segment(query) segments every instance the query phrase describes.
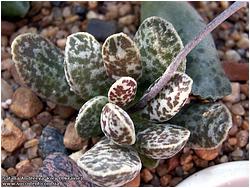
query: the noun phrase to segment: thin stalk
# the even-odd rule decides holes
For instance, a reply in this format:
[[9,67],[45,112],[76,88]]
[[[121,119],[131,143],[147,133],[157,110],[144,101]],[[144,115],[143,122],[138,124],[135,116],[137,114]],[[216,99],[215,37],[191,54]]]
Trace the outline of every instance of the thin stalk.
[[193,49],[210,33],[218,26],[223,22],[229,17],[243,7],[247,6],[247,2],[242,1],[242,2],[238,1],[238,2],[233,3],[230,7],[225,10],[208,24],[205,27],[198,35],[183,48],[168,67],[162,76],[156,84],[152,87],[150,91],[141,98],[138,103],[131,107],[129,111],[133,112],[141,109],[146,106],[149,101],[156,97],[156,96],[167,84],[176,71],[180,64]]

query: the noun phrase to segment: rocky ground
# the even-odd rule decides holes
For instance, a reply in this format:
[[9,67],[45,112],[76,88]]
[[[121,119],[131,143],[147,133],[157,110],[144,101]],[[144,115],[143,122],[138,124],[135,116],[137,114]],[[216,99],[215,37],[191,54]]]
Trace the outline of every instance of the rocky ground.
[[[100,138],[93,138],[89,140],[83,140],[78,137],[73,126],[77,112],[72,108],[60,106],[40,98],[28,88],[22,87],[11,59],[10,46],[14,38],[19,34],[30,32],[39,33],[48,38],[60,48],[64,49],[67,35],[80,31],[86,31],[92,34],[100,41],[104,41],[107,36],[117,32],[124,32],[132,37],[139,25],[140,11],[140,3],[134,2],[53,2],[33,2],[27,17],[15,23],[2,20],[1,51],[1,111],[2,125],[1,140],[2,146],[1,153],[2,175],[13,176],[34,176],[43,163],[44,158],[51,152],[59,152],[69,155],[80,149],[84,148],[80,153],[90,148]],[[223,101],[231,111],[233,119],[233,126],[230,131],[227,139],[220,148],[209,151],[195,151],[186,147],[177,155],[167,160],[161,160],[159,166],[153,169],[143,168],[140,175],[127,186],[174,186],[190,175],[206,167],[225,162],[239,160],[249,160],[249,144],[248,140],[249,130],[249,90],[248,63],[249,59],[248,22],[248,8],[244,8],[231,17],[212,33],[224,68],[232,83],[232,94],[223,98]],[[226,2],[195,2],[193,4],[207,22],[230,5]],[[74,160],[80,152],[70,155]]]

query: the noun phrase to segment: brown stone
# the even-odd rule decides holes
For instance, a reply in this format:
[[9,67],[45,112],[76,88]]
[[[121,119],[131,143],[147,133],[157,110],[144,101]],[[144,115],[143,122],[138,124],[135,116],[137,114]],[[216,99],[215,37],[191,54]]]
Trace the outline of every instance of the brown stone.
[[40,158],[35,158],[31,159],[31,162],[34,167],[38,169],[39,168],[43,165],[43,161],[42,158],[38,157]]
[[182,167],[184,172],[187,172],[192,169],[193,165],[194,165],[193,162],[189,162],[189,163],[182,164],[184,165]]
[[49,112],[45,111],[44,111],[40,113],[36,116],[35,121],[35,123],[41,124],[41,125],[45,126],[52,120],[52,116]]
[[178,166],[179,166],[179,160],[177,156],[175,156],[173,157],[168,160],[167,161],[167,171],[168,173],[173,170]]
[[25,141],[24,148],[28,148],[38,145],[39,141],[38,139],[34,139],[30,140],[26,142]]
[[38,145],[34,145],[36,146],[30,147],[27,149],[27,153],[28,159],[32,159],[37,157],[38,155]]
[[37,173],[37,169],[35,168],[34,167],[31,163],[24,165],[19,168],[18,170],[17,177],[25,177],[30,176],[34,177]]
[[15,168],[18,170],[23,166],[29,165],[30,163],[30,162],[27,158],[27,160],[20,161],[20,162],[16,164]]
[[161,186],[167,186],[170,182],[172,178],[172,176],[170,175],[165,175],[160,178],[160,182]]
[[192,161],[192,155],[187,153],[186,153],[182,155],[180,159],[180,164],[183,165],[188,163]]
[[126,16],[119,18],[118,23],[123,26],[127,26],[131,24],[135,21],[135,15],[126,15]]
[[237,143],[237,139],[234,137],[232,137],[228,139],[228,143],[232,146],[235,146]]
[[140,185],[140,172],[133,180],[125,184],[123,187],[139,187]]
[[220,149],[218,148],[217,148],[210,150],[200,149],[194,150],[197,156],[201,158],[202,159],[209,161],[215,159],[219,154]]
[[234,125],[230,128],[229,133],[230,136],[235,136],[238,130],[238,126],[237,125]]
[[236,103],[238,104],[234,104],[231,109],[232,113],[234,113],[234,114],[243,116],[245,113],[245,111],[242,105],[240,104],[242,103]]
[[17,170],[15,168],[11,167],[12,168],[8,168],[7,171],[8,175],[11,176],[15,176],[17,174]]
[[3,79],[1,79],[1,102],[3,102],[7,100],[7,99],[11,99],[12,95],[13,95],[13,91],[11,86]]
[[57,115],[59,115],[62,119],[66,119],[70,117],[75,111],[75,109],[73,109],[73,108],[60,105],[57,105],[55,109],[52,111]]
[[156,169],[157,173],[160,177],[166,175],[168,172],[167,166],[165,164],[161,164],[159,165],[158,165]]
[[65,132],[64,137],[64,144],[66,148],[73,150],[78,150],[82,149],[84,144],[84,140],[78,135],[75,129],[74,122],[70,122],[72,123],[69,123]]
[[43,105],[39,98],[30,90],[28,88],[20,87],[15,92],[13,96],[13,101],[10,107],[10,110],[16,115],[21,118],[30,118],[36,115],[42,110],[43,106]]
[[14,31],[15,31],[16,27],[14,23],[6,21],[1,21],[1,33],[2,35],[11,36]]
[[51,127],[56,128],[61,132],[59,133],[64,134],[65,131],[67,127],[67,125],[65,125],[65,120],[64,120],[57,116],[54,116],[52,120],[49,122],[48,126]]
[[244,130],[239,131],[236,135],[237,140],[237,144],[239,147],[243,147],[247,145],[248,141],[249,135],[248,131]]
[[228,62],[224,62],[223,65],[224,70],[226,74],[231,81],[245,81],[249,80],[249,67],[248,63],[242,63]]
[[196,166],[199,167],[204,168],[208,167],[208,161],[206,160],[200,159],[199,157],[195,156],[193,156],[193,160]]
[[248,131],[249,129],[249,125],[248,121],[246,121],[244,120],[241,126],[244,130]]
[[232,91],[230,95],[224,97],[223,100],[224,101],[230,102],[231,103],[235,103],[240,101],[240,84],[237,82],[232,82],[231,85]]
[[169,185],[170,187],[174,187],[175,186],[183,180],[183,178],[181,177],[175,177],[170,181]]
[[240,87],[240,91],[248,97],[249,97],[249,84],[241,84]]
[[142,180],[146,183],[150,182],[153,178],[153,176],[150,171],[146,168],[144,168],[141,172],[141,176]]
[[4,123],[2,125],[1,145],[5,150],[9,152],[13,152],[16,149],[21,146],[26,139],[26,137],[20,129],[14,125],[14,124],[10,119],[6,118],[4,121]]
[[1,176],[8,176],[7,171],[6,173],[5,169],[1,168]]

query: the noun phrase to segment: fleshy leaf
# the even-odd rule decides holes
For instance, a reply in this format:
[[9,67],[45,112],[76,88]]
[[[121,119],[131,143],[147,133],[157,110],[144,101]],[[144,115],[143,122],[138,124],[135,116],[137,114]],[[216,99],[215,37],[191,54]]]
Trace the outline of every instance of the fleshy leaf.
[[[222,68],[214,42],[211,33],[205,39],[201,41],[197,47],[193,49],[187,57],[187,64],[186,73],[193,79],[194,83],[192,87],[192,93],[201,97],[202,98],[210,98],[216,100],[231,93],[231,85]],[[196,10],[191,6],[189,2],[179,1],[165,1],[159,2],[151,1],[153,2],[146,1],[148,2],[142,2],[141,7],[141,20],[147,19],[149,17],[154,16],[158,16],[171,22],[177,31],[182,40],[185,46],[189,42],[206,26],[205,22]]]
[[78,134],[80,136],[83,138],[88,138],[100,135],[102,133],[100,123],[101,112],[106,103],[108,103],[108,98],[104,96],[98,96],[91,99],[84,104],[80,110],[78,115],[76,119],[75,127]]
[[143,131],[138,133],[137,136],[137,141],[136,146],[138,150],[141,154],[145,155],[150,158],[157,159],[166,159],[171,157],[180,151],[184,146],[189,138],[190,132],[186,129],[185,128],[170,124],[155,124],[154,126],[150,127]]
[[143,166],[147,168],[156,168],[159,164],[159,160],[157,159],[153,159],[141,154],[139,154],[141,161]]
[[87,33],[83,32],[78,32],[67,37],[67,40],[65,50],[65,72],[67,80],[72,90],[77,94],[86,100],[88,100],[93,97],[100,95],[107,96],[108,88],[111,86],[112,82],[108,77],[105,72],[105,71],[101,55],[101,46],[97,40],[91,35]]
[[140,172],[141,166],[141,162],[137,152],[133,148],[129,147],[121,147],[115,144],[110,140],[109,141],[107,138],[102,140],[95,145],[82,156],[77,162],[78,166],[80,166],[87,175],[90,180],[94,183],[100,186],[109,187],[115,187],[123,185],[128,182],[134,179]]
[[188,142],[189,146],[195,149],[214,149],[219,145],[226,139],[228,132],[232,125],[232,118],[230,113],[226,106],[220,103],[206,103],[208,104],[191,103],[179,112],[174,118],[169,121],[172,123],[174,123],[184,127],[190,130],[191,134],[190,138]]
[[171,79],[168,83],[166,87],[152,100],[148,103],[146,107],[142,110],[142,116],[151,120],[151,121],[162,122],[166,121],[173,117],[183,106],[188,98],[191,91],[193,81],[192,80],[189,76],[184,73],[176,72],[176,73]]
[[104,134],[115,143],[119,145],[131,145],[135,143],[135,131],[133,122],[129,116],[123,109],[116,105],[111,103],[108,103],[103,107],[101,115],[101,127]]
[[137,83],[133,78],[129,77],[122,77],[116,81],[110,88],[108,94],[108,96],[109,102],[117,105],[121,107],[122,107],[130,103],[134,98],[136,94],[137,87]]
[[125,76],[129,76],[132,77],[137,80],[137,79],[141,77],[142,71],[142,66],[140,60],[140,53],[134,42],[125,34],[123,33],[120,33],[112,35],[111,36],[107,38],[103,45],[102,50],[102,55],[104,62],[104,66],[109,77],[110,77],[117,80],[121,77]]
[[[135,35],[135,42],[139,49],[140,49],[142,65],[143,65],[143,73],[142,81],[151,84],[163,74],[168,66],[177,55],[183,47],[182,41],[178,35],[172,24],[161,18],[157,17],[151,17],[143,21]],[[186,66],[185,61],[181,63],[177,71],[185,72]]]
[[41,97],[52,101],[56,103],[72,107],[78,109],[80,108],[84,101],[79,97],[72,92],[71,92],[66,80],[64,72],[63,66],[64,57],[62,52],[53,44],[44,38],[37,34],[27,33],[28,34],[23,34],[16,37],[11,46],[13,59],[18,73],[20,77],[25,83],[29,87]]

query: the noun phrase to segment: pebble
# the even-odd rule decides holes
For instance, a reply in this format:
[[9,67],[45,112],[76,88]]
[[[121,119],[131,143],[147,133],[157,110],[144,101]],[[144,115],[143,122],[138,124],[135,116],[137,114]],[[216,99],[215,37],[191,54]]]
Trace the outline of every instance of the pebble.
[[15,167],[16,164],[18,159],[17,160],[17,155],[9,155],[11,156],[7,156],[3,162],[1,163],[1,167],[5,169],[12,168],[10,167]]
[[168,169],[167,169],[165,164],[161,164],[157,166],[156,171],[157,173],[160,177],[166,175],[168,173]]
[[241,60],[241,56],[239,55],[237,51],[233,50],[230,50],[226,51],[225,55],[225,59],[229,61],[232,61],[237,62]]
[[192,155],[188,153],[186,153],[182,155],[180,159],[180,164],[183,165],[188,163],[192,161]]
[[229,2],[225,1],[221,1],[220,4],[223,9],[225,9],[229,7]]
[[34,167],[38,169],[39,168],[43,165],[43,161],[42,158],[38,157],[39,158],[35,158],[31,159],[31,162]]
[[241,124],[242,124],[243,120],[243,118],[239,115],[234,115],[232,116],[233,124],[236,124],[239,128]]
[[240,48],[244,49],[248,49],[249,47],[249,39],[247,37],[243,36],[237,43],[237,46]]
[[1,149],[1,162],[2,162],[7,158],[8,154],[5,150]]
[[13,92],[12,88],[8,82],[7,82],[3,79],[1,79],[1,102],[5,102],[7,100],[12,98]]
[[91,9],[91,10],[96,8],[98,4],[98,2],[96,1],[89,1],[88,4],[88,8]]
[[62,135],[64,133],[67,127],[66,123],[65,125],[65,120],[62,119],[56,116],[53,116],[53,119],[49,122],[48,126],[54,128],[58,129]]
[[66,39],[58,39],[56,43],[59,48],[64,49],[66,45]]
[[67,154],[67,152],[63,144],[63,135],[60,133],[58,129],[50,127],[49,128],[48,126],[43,129],[42,134],[39,140],[39,152],[42,157],[42,158],[46,158],[49,154],[57,152],[61,152],[62,153]]
[[[113,34],[115,34],[117,31],[117,25],[115,21],[105,21],[97,19],[90,19],[87,26],[87,32],[93,35],[97,40],[102,41],[102,42],[106,40],[106,38]],[[100,32],[101,31],[103,32]]]
[[1,129],[1,145],[6,151],[11,152],[12,152],[22,145],[26,139],[26,137],[21,130],[17,127],[15,125],[10,119],[6,118],[2,124]]
[[12,168],[8,168],[6,172],[7,172],[9,176],[15,176],[17,174],[17,170],[15,168],[11,167]]
[[242,147],[246,146],[249,140],[248,141],[249,135],[248,131],[244,130],[242,130],[240,131],[236,134],[237,142],[237,146]]
[[72,123],[69,123],[67,127],[64,135],[64,139],[63,141],[66,148],[73,150],[79,150],[83,148],[85,142],[84,141],[77,133],[74,125],[76,124],[74,122],[70,122]]
[[13,99],[10,109],[14,114],[21,118],[30,118],[38,114],[43,109],[43,105],[39,98],[29,89],[28,88],[20,87],[14,93],[12,99]]
[[240,87],[240,92],[241,92],[247,96],[248,98],[249,96],[249,84],[241,84]]
[[107,11],[107,12],[105,16],[107,19],[108,20],[112,20],[117,18],[118,16],[118,12],[117,5],[113,4],[109,5],[108,4]]
[[160,185],[160,180],[159,179],[155,174],[151,182],[151,183],[153,187],[159,187]]
[[[1,68],[2,72],[4,70],[10,70],[13,65],[13,63],[12,59],[8,58],[4,59],[1,63]],[[1,80],[3,80],[2,78]]]
[[80,19],[80,20],[84,20],[86,17],[87,12],[88,12],[87,8],[86,8],[82,6],[75,6],[74,11],[75,14],[79,15]]
[[223,155],[220,159],[220,163],[224,163],[228,162],[228,158],[227,155]]
[[1,169],[1,176],[8,176],[7,172],[2,168]]
[[66,18],[70,17],[72,13],[71,12],[71,8],[69,7],[64,7],[62,13],[63,17]]
[[38,145],[39,141],[38,139],[34,139],[30,140],[26,142],[25,141],[24,148],[28,148]]
[[32,124],[31,130],[38,136],[40,136],[42,132],[43,128],[40,124],[34,124],[33,126]]
[[35,123],[37,123],[43,126],[45,126],[52,120],[52,116],[49,112],[45,111],[44,111],[40,113],[36,116],[35,121]]
[[22,130],[27,130],[30,126],[30,125],[29,121],[23,121],[21,125]]
[[92,11],[89,11],[86,16],[89,21],[91,21],[91,19],[98,19],[99,17],[99,16],[96,12]]
[[73,16],[71,16],[67,18],[66,17],[65,24],[68,24],[76,22],[78,19],[79,21],[79,16],[77,15]]
[[245,100],[241,101],[242,106],[247,110],[249,109],[249,100]]
[[236,150],[231,153],[231,155],[234,161],[235,160],[241,160],[244,154],[244,152],[239,148],[236,149]]
[[11,36],[14,32],[16,28],[15,24],[11,22],[5,21],[2,20],[1,23],[1,33],[2,35]]
[[28,159],[32,159],[37,157],[38,155],[38,145],[34,145],[36,146],[30,147],[27,149],[27,153]]
[[179,166],[179,160],[177,156],[175,156],[167,160],[167,169],[168,173],[173,170],[178,166]]
[[244,130],[249,131],[249,125],[248,121],[246,121],[244,120],[241,126]]
[[70,116],[74,114],[75,110],[76,109],[72,109],[74,108],[59,105],[58,104],[54,110],[53,109],[54,114],[59,115],[62,119],[66,119],[70,117]]
[[130,3],[126,3],[121,6],[120,5],[118,11],[119,13],[120,18],[121,17],[126,15],[130,13],[132,10],[131,4]]
[[235,136],[238,131],[238,126],[237,125],[234,125],[230,128],[229,133],[230,136]]
[[233,82],[231,83],[232,93],[229,95],[224,97],[223,100],[226,101],[233,103],[239,102],[240,100],[240,84],[237,82]]
[[140,172],[133,180],[129,182],[122,186],[125,187],[139,187],[140,185]]
[[43,161],[43,165],[39,170],[37,175],[46,177],[50,176],[55,177],[61,176],[62,177],[81,177],[77,179],[70,179],[63,181],[56,179],[48,179],[47,178],[46,183],[55,183],[58,185],[56,186],[65,187],[84,187],[95,186],[86,180],[86,176],[80,167],[71,159],[67,156],[61,153],[55,153],[47,156],[45,160]]
[[172,179],[169,184],[169,187],[173,187],[180,183],[183,179],[182,177],[176,177],[172,178]]
[[170,175],[165,175],[161,177],[160,180],[160,185],[163,186],[167,186],[170,182],[172,178],[172,176]]
[[27,129],[22,132],[27,136],[25,137],[29,140],[30,140],[36,137],[36,133],[30,128]]
[[[8,40],[7,36],[2,35],[1,38],[1,47],[7,47],[8,45]],[[2,63],[1,64],[2,66]],[[2,68],[1,67],[1,69],[2,69]]]
[[232,113],[234,113],[234,114],[243,116],[245,113],[245,111],[242,105],[240,104],[242,103],[236,103],[238,104],[234,104],[231,109]]
[[184,172],[187,172],[193,168],[194,164],[193,162],[189,162],[189,163],[182,164],[184,165],[182,167]]
[[127,15],[118,19],[118,22],[120,26],[128,26],[134,22],[135,20],[135,16],[133,15]]
[[30,162],[27,158],[27,160],[20,161],[20,162],[16,164],[15,168],[18,170],[24,166],[31,164],[30,163]]
[[149,183],[153,178],[153,176],[150,171],[146,168],[144,168],[141,172],[141,176],[142,180],[146,183]]
[[232,137],[228,139],[228,143],[232,146],[235,146],[237,143],[237,139],[234,137]]
[[36,170],[30,162],[26,164],[21,166],[18,171],[17,177],[33,177],[36,175],[37,171],[37,168]]
[[184,174],[183,168],[180,166],[179,166],[175,168],[175,171],[176,175],[182,177]]
[[202,159],[209,161],[215,159],[219,154],[220,149],[218,148],[210,150],[200,149],[194,150],[197,156],[201,158]]
[[206,168],[208,165],[208,161],[206,160],[200,159],[199,157],[195,156],[194,155],[193,160],[194,162],[197,167]]

